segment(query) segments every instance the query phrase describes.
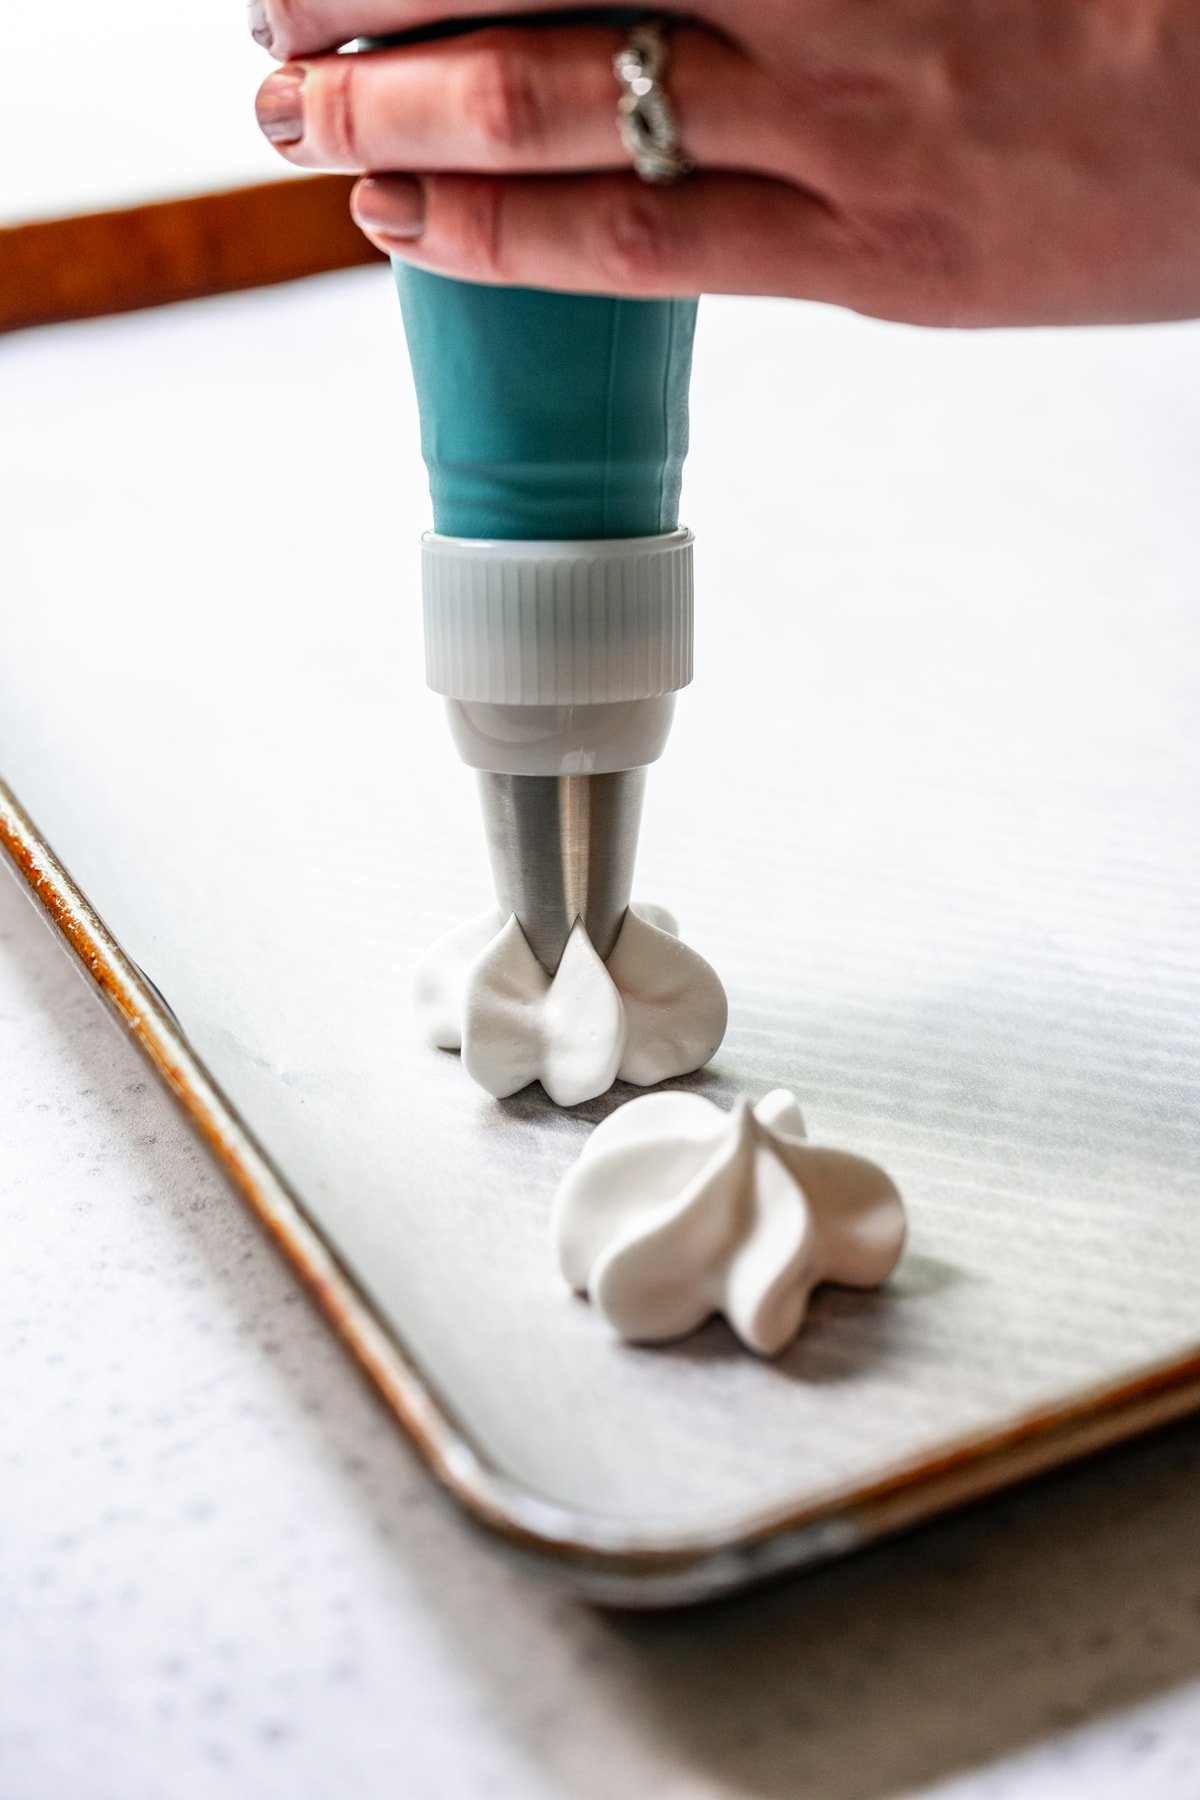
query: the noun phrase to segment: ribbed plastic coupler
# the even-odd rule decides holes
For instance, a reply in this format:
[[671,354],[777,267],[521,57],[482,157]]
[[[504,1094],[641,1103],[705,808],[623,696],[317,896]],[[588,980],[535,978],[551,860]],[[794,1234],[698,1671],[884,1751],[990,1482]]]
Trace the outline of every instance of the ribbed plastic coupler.
[[637,538],[550,541],[457,539],[430,533],[423,539],[423,585],[427,683],[432,690],[454,700],[504,706],[590,706],[661,698],[689,685],[693,671],[693,594],[692,533],[680,530]]

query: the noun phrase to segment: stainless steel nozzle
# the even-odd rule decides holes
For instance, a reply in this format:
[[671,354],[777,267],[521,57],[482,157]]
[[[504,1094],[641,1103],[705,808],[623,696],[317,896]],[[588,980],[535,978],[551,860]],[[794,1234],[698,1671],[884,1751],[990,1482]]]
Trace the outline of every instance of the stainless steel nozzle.
[[540,776],[487,773],[480,774],[481,800],[497,896],[503,911],[516,916],[535,955],[548,974],[555,974],[575,921],[582,919],[597,953],[605,960],[613,950],[630,900],[645,783],[644,768],[597,775]]

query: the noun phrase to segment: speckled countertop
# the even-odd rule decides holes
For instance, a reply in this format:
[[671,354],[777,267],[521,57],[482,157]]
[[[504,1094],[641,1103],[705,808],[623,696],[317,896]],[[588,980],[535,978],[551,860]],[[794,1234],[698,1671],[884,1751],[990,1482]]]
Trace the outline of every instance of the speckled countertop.
[[7,875],[0,880],[0,1788],[4,1800],[343,1800],[585,1799],[870,1800],[929,1793],[982,1799],[1195,1800],[1200,1783],[1200,1427],[1187,1428],[779,1590],[702,1613],[642,1619],[591,1614],[513,1571],[450,1516],[335,1343]]

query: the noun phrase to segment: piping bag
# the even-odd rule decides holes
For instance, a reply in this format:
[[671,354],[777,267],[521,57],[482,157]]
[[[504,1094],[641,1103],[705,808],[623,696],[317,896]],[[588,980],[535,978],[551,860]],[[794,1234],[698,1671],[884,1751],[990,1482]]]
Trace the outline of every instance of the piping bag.
[[678,692],[692,677],[692,535],[678,524],[679,491],[688,435],[688,393],[697,302],[688,298],[640,300],[492,287],[439,276],[396,260],[394,266],[412,363],[433,506],[433,528],[421,541],[426,668],[429,686],[444,697],[453,738],[463,760],[477,771],[493,876],[503,916],[515,915],[540,965],[552,976],[579,918],[602,960],[611,955],[629,904],[647,767],[662,755]]

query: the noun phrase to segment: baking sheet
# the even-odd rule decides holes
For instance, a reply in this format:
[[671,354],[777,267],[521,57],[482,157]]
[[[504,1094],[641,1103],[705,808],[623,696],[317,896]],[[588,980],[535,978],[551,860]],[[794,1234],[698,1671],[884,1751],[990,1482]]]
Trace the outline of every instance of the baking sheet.
[[[652,1598],[654,1561],[688,1571],[660,1595],[686,1598],[861,1539],[868,1495],[936,1481],[963,1445],[984,1451],[1079,1417],[1139,1423],[1134,1391],[1197,1399],[1200,1171],[1197,1107],[1197,590],[1200,573],[1200,333],[1194,325],[1075,333],[930,335],[775,302],[706,301],[700,330],[686,518],[699,535],[698,678],[650,786],[637,892],[670,905],[731,989],[732,1031],[701,1091],[793,1087],[813,1135],[883,1161],[907,1195],[913,1231],[902,1271],[881,1296],[825,1291],[801,1343],[773,1366],[747,1359],[718,1324],[670,1352],[623,1348],[560,1286],[546,1244],[554,1183],[611,1100],[561,1115],[535,1090],[498,1105],[415,1039],[406,993],[412,961],[432,935],[488,899],[475,796],[420,676],[416,538],[427,520],[413,405],[387,276],[369,270],[287,290],[11,340],[0,353],[7,433],[0,771],[120,944],[169,1001],[186,1042],[365,1301],[464,1460],[440,1472],[468,1503],[487,1480],[564,1579]],[[1043,1461],[1084,1445],[1067,1432]]]

